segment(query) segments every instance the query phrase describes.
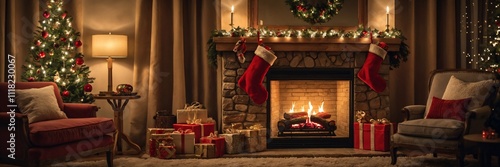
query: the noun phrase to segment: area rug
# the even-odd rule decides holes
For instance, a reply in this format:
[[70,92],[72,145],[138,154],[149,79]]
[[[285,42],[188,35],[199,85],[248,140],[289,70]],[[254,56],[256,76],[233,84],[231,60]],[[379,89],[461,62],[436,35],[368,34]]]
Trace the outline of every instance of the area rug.
[[[340,158],[326,157],[302,158],[295,157],[281,158],[227,158],[205,159],[166,159],[168,160],[153,158],[122,157],[114,159],[114,166],[119,167],[155,167],[157,166],[166,167],[170,166],[175,167],[230,167],[270,167],[274,166],[281,167],[302,167],[306,166],[317,167],[330,167],[334,166],[351,167],[393,167],[397,166],[404,167],[441,167],[458,166],[455,158],[439,157],[435,158],[430,155],[424,155],[426,156],[406,157],[399,157],[398,160],[397,165],[390,165],[391,157],[344,157]],[[54,164],[51,166],[60,167],[99,167],[106,166],[106,160],[99,160],[97,161],[69,162]],[[472,167],[479,166],[479,162],[474,159],[468,159],[466,162],[466,166]]]

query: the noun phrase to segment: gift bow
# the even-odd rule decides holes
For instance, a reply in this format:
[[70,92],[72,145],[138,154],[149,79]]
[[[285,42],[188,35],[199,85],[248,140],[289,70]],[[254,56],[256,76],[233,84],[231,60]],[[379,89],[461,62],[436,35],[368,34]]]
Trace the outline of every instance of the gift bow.
[[355,114],[357,119],[358,124],[359,123],[363,123],[365,118],[364,118],[366,114],[364,111],[360,110],[355,112],[357,113]]
[[190,105],[186,104],[185,105],[184,109],[202,109],[203,107],[203,105],[201,103],[197,102],[192,102]]
[[219,136],[215,133],[211,132],[209,136],[206,137],[210,138],[216,138]]
[[183,134],[192,133],[194,132],[190,129],[188,129],[182,130],[184,129],[179,129],[176,131],[171,132],[177,134]]
[[258,123],[258,124],[253,125],[248,128],[250,129],[255,130],[259,130],[264,127],[262,125]]
[[390,124],[391,123],[387,118],[384,118],[380,119],[375,119],[377,120],[373,119],[370,119],[370,123],[375,124]]
[[168,137],[161,141],[161,143],[159,143],[159,146],[175,146],[175,144],[173,142],[173,138],[169,136],[170,137]]
[[238,129],[231,128],[227,128],[229,129],[225,129],[225,133],[230,134],[235,134],[240,133],[236,130]]
[[202,124],[202,120],[200,119],[190,119],[186,120],[187,124]]
[[215,120],[213,118],[209,117],[210,118],[207,118],[205,122],[208,123],[215,123]]

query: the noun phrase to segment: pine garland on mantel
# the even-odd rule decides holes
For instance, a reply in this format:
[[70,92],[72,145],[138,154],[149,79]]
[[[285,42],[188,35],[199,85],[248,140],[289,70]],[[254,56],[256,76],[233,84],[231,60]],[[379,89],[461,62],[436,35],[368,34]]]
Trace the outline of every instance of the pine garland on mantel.
[[[404,41],[407,39],[402,34],[400,30],[394,28],[382,31],[376,29],[366,28],[360,25],[356,30],[349,31],[329,29],[329,30],[316,30],[311,28],[299,30],[292,29],[282,30],[272,30],[265,27],[260,29],[260,37],[281,37],[304,38],[348,38],[352,39],[361,38],[370,38],[371,33],[373,38],[396,38],[401,40],[399,51],[395,52],[388,52],[388,56],[390,59],[390,69],[398,68],[401,62],[406,62],[410,53],[408,45]],[[251,27],[247,28],[236,27],[229,31],[223,30],[213,30],[210,38],[208,42],[208,54],[209,62],[213,67],[217,68],[217,56],[219,53],[216,49],[216,44],[213,38],[216,37],[257,37],[257,29]]]

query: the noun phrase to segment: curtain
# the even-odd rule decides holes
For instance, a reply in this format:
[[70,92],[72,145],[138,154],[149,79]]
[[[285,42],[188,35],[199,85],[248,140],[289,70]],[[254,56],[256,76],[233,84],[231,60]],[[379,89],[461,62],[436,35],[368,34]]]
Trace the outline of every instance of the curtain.
[[141,146],[145,145],[146,129],[154,126],[154,116],[158,110],[165,110],[173,112],[184,107],[186,103],[197,101],[203,103],[208,110],[208,116],[218,118],[217,105],[217,71],[208,65],[207,50],[206,42],[210,36],[210,31],[216,28],[215,5],[215,0],[175,0],[171,1],[155,0],[137,0],[136,17],[136,26],[135,57],[133,75],[133,85],[142,98],[130,102],[131,108],[131,122],[130,138]]
[[463,60],[457,52],[457,32],[456,19],[455,15],[457,11],[456,7],[455,0],[442,0],[438,1],[432,0],[395,0],[396,22],[396,27],[401,30],[408,40],[406,41],[409,46],[411,53],[407,62],[401,64],[400,68],[390,71],[390,86],[391,90],[396,90],[390,92],[391,102],[391,121],[402,121],[401,108],[407,105],[418,104],[425,105],[429,88],[428,83],[431,71],[438,69],[450,69],[463,68],[459,63]]

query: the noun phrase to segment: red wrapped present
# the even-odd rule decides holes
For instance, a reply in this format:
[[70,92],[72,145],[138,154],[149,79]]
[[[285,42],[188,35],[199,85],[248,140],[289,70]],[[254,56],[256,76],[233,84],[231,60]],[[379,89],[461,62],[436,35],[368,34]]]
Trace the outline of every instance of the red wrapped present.
[[186,130],[184,130],[180,129],[171,133],[171,137],[173,138],[173,142],[175,146],[176,152],[176,153],[183,154],[190,154],[194,153],[195,135],[190,129]]
[[193,131],[195,135],[195,143],[199,143],[201,137],[208,136],[212,133],[214,133],[215,128],[215,124],[213,123],[205,123],[201,124],[173,124],[175,130],[180,130],[178,129],[185,130],[189,129]]
[[201,143],[210,143],[214,144],[216,149],[215,150],[216,154],[214,155],[217,157],[221,157],[224,155],[225,151],[225,138],[223,137],[219,137],[213,133],[212,132],[209,136],[203,137],[200,139]]
[[[149,143],[152,141],[152,135],[155,134],[164,134],[171,133],[175,130],[172,128],[149,128],[147,129],[146,144],[146,153],[150,154],[152,151],[155,152],[156,152],[156,148],[157,144],[153,144]],[[153,146],[154,146],[154,148],[153,150],[149,149]],[[153,154],[155,154],[154,152]]]
[[173,145],[173,138],[168,134],[152,134],[149,140],[148,141],[147,150],[146,154],[147,153],[152,157],[156,157],[158,156],[157,151],[160,145]]
[[394,132],[396,126],[392,123],[383,124],[377,123],[374,124],[370,123],[362,123],[354,122],[354,148],[359,149],[365,150],[384,151],[388,151],[390,147],[390,137]]
[[161,159],[168,159],[175,158],[175,153],[176,151],[175,146],[169,145],[160,145],[158,149],[157,150],[157,157]]

